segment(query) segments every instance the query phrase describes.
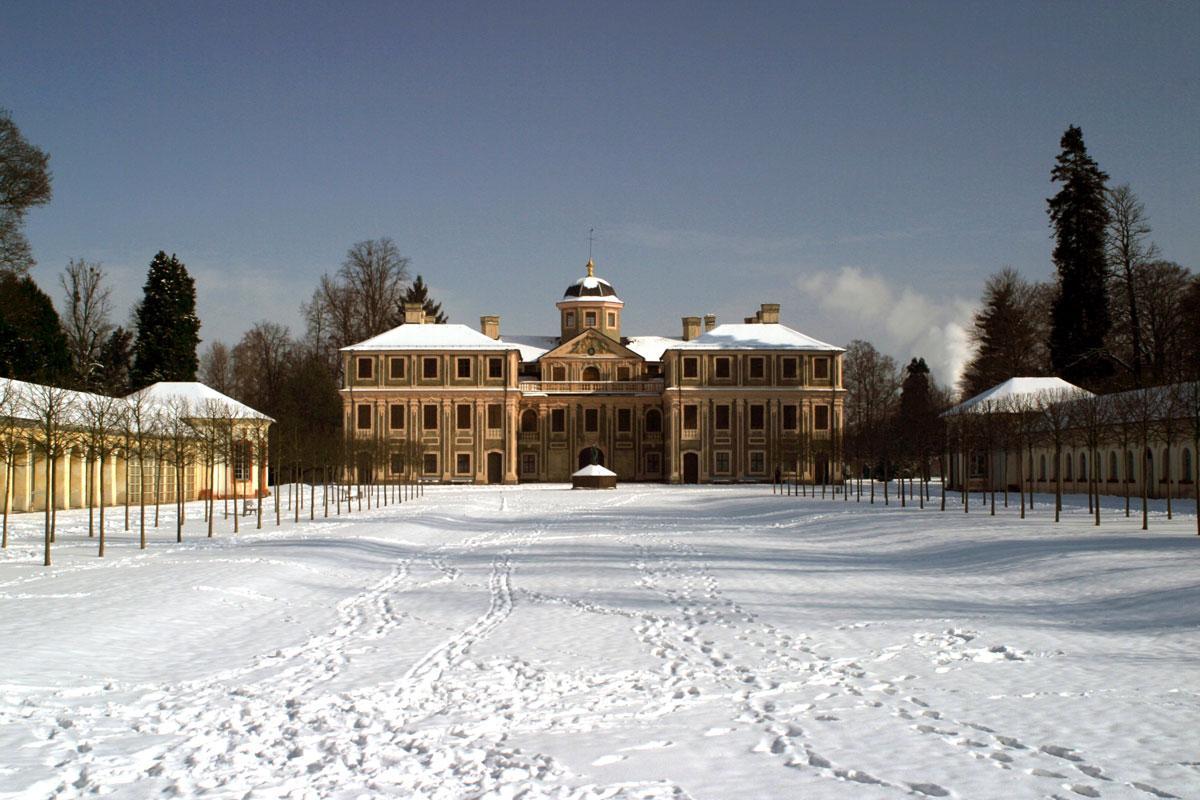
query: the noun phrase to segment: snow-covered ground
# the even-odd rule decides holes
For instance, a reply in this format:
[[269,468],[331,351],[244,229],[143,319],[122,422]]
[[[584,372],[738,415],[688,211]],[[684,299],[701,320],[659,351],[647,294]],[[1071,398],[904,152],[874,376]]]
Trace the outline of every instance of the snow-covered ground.
[[33,797],[195,795],[246,797],[896,798],[1200,797],[1200,544],[1191,501],[1169,523],[1157,505],[1148,534],[1110,505],[1098,530],[1075,498],[1057,527],[1044,497],[1026,522],[1011,507],[991,518],[978,506],[944,512],[771,495],[769,487],[624,486],[612,492],[573,492],[562,487],[438,487],[416,502],[325,520],[232,533],[226,519],[210,541],[194,519],[177,545],[167,509],[145,552],[127,532],[110,533],[108,557],[96,559],[83,512],[61,513],[55,567],[40,567],[40,515],[16,517],[14,539],[0,563],[0,794]]

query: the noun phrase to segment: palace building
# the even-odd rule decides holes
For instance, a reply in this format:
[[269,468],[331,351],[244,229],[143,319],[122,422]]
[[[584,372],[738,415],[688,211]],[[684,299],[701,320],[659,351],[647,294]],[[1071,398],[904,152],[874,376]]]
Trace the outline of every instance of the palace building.
[[405,324],[343,350],[345,423],[358,445],[358,471],[386,481],[411,476],[445,482],[498,483],[568,481],[572,472],[596,460],[617,473],[619,480],[682,483],[770,480],[775,474],[818,480],[841,479],[842,348],[813,339],[781,323],[778,304],[765,304],[744,322],[717,324],[716,316],[683,317],[680,338],[622,335],[623,302],[610,282],[596,276],[590,259],[586,275],[568,286],[556,304],[560,332],[554,336],[501,336],[499,316],[482,316],[479,331],[462,324],[432,324],[419,305],[405,306]]

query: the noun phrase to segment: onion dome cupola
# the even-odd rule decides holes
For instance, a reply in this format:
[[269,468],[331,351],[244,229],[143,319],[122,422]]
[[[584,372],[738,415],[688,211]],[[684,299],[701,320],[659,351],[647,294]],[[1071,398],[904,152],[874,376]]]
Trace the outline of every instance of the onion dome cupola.
[[611,283],[602,278],[596,277],[594,263],[590,258],[586,265],[587,274],[568,286],[557,306],[560,311],[562,338],[563,342],[588,329],[595,329],[620,342],[620,316],[624,303],[617,295]]

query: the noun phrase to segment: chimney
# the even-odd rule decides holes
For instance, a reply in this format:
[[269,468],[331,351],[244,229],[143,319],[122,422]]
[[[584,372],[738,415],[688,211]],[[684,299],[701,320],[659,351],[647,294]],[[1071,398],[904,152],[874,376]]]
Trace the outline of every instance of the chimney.
[[483,334],[491,339],[498,340],[500,337],[500,316],[481,316],[480,321],[480,329]]
[[717,319],[715,314],[708,314],[703,317],[704,331],[707,332],[716,327]]
[[744,324],[755,324],[759,322],[758,316],[757,315],[744,318]]
[[683,336],[683,341],[689,341],[698,337],[700,333],[701,317],[691,316],[682,318]]
[[775,303],[763,303],[758,314],[760,322],[767,324],[778,324],[780,317],[780,305]]
[[404,305],[404,320],[405,324],[424,324],[425,320],[425,316],[423,304],[419,303],[410,303],[406,302]]

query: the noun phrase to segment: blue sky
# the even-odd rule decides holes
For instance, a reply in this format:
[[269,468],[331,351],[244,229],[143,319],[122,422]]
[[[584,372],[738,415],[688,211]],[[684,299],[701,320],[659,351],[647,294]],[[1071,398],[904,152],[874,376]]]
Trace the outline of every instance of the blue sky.
[[198,279],[203,338],[235,341],[252,322],[268,318],[299,327],[299,305],[356,240],[390,235],[433,287],[454,320],[476,325],[480,314],[501,313],[504,333],[554,333],[554,302],[583,269],[589,227],[596,227],[596,265],[626,300],[625,333],[678,334],[680,316],[710,312],[738,321],[764,301],[781,302],[785,323],[837,344],[863,336],[900,358],[924,354],[944,380],[963,357],[962,327],[987,275],[1008,264],[1037,279],[1051,274],[1045,200],[1060,135],[1069,123],[1082,126],[1090,151],[1115,182],[1129,182],[1145,203],[1164,257],[1200,268],[1200,3],[515,4],[8,3],[0,27],[0,97],[28,138],[51,153],[55,195],[51,205],[30,212],[28,231],[39,262],[35,275],[48,291],[71,256],[101,260],[113,276],[121,318],[137,295],[150,257],[159,249],[178,253]]

